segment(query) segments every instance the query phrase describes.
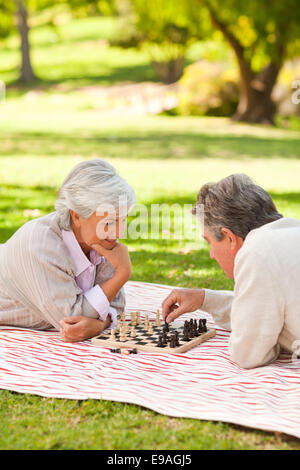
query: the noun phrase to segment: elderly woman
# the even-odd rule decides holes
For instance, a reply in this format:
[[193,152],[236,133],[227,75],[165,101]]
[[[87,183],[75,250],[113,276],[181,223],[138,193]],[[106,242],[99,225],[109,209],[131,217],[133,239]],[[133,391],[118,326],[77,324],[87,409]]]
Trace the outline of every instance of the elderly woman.
[[201,309],[212,314],[217,324],[231,331],[229,349],[232,358],[240,367],[249,368],[261,366],[274,361],[282,349],[295,354],[300,338],[300,290],[299,286],[300,272],[300,220],[284,218],[278,212],[269,194],[245,175],[235,174],[215,183],[206,184],[200,190],[194,212],[204,213],[203,235],[210,247],[210,257],[216,260],[227,276],[235,281],[234,291],[217,291],[206,289],[174,289],[163,303],[163,316],[169,323],[183,313]]
[[117,240],[123,236],[128,212],[135,202],[134,190],[119,176],[111,165],[99,159],[82,162],[75,166],[61,186],[55,206],[56,211],[45,216],[26,223],[0,248],[0,324],[37,329],[59,328],[65,341],[76,341],[86,339],[99,334],[103,329],[115,325],[117,314],[123,311],[125,304],[123,286],[131,276],[131,264],[127,248]]

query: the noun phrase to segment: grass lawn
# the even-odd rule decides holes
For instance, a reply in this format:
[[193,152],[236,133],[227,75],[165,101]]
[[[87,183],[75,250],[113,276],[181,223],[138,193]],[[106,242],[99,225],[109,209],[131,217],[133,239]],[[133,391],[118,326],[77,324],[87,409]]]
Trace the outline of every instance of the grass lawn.
[[[235,172],[245,172],[271,193],[280,211],[286,216],[300,218],[300,191],[299,180],[300,168],[299,133],[276,128],[233,124],[229,119],[169,117],[163,116],[130,118],[126,117],[108,118],[90,107],[90,96],[74,89],[73,84],[95,84],[96,78],[111,83],[126,78],[139,81],[153,78],[148,59],[133,51],[126,51],[132,56],[117,57],[110,63],[113,56],[103,50],[102,65],[96,60],[92,49],[89,61],[97,70],[87,69],[86,75],[74,65],[71,51],[75,44],[82,60],[88,64],[88,58],[84,54],[84,44],[94,40],[95,28],[82,27],[82,33],[87,38],[77,37],[78,29],[70,27],[66,34],[70,43],[50,44],[49,31],[37,36],[36,61],[40,63],[39,74],[49,78],[34,96],[28,89],[8,88],[7,103],[0,106],[0,242],[7,240],[22,224],[31,219],[28,209],[38,209],[41,216],[52,211],[58,188],[69,170],[79,161],[89,158],[104,158],[111,162],[136,190],[138,202],[147,205],[163,203],[193,204],[199,187],[207,181],[216,180]],[[43,398],[30,395],[24,395],[2,390],[0,394],[0,449],[300,449],[299,440],[283,435],[252,430],[226,423],[170,418],[135,405],[96,400],[83,401]],[[187,237],[178,241],[170,228],[171,237],[159,239],[127,240],[133,263],[132,280],[162,283],[176,286],[207,287],[219,289],[232,288],[233,284],[209,256],[208,248],[202,241]],[[17,58],[14,38],[0,54],[7,65],[6,76],[13,82]],[[56,83],[60,83],[63,76],[66,87],[57,100]],[[96,63],[107,70],[100,72]],[[58,54],[51,53],[52,46]]]

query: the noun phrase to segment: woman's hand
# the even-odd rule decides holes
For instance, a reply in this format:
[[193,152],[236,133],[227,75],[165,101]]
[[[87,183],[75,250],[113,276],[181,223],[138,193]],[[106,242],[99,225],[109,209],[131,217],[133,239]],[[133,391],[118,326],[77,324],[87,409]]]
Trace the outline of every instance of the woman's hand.
[[105,249],[101,245],[97,244],[92,245],[92,248],[96,250],[100,255],[105,257],[110,264],[114,267],[115,271],[113,276],[108,280],[102,284],[101,283],[101,287],[108,300],[110,304],[119,291],[123,286],[129,279],[131,275],[132,269],[131,261],[129,255],[128,250],[126,246],[120,243],[118,243],[115,247],[110,250]]
[[96,319],[83,316],[79,316],[67,317],[60,321],[61,327],[61,340],[68,342],[76,342],[85,340],[93,337],[99,334],[110,325],[111,319],[109,314],[104,322]]
[[164,301],[162,305],[162,312],[163,318],[168,324],[174,320],[179,316],[185,313],[194,311],[201,308],[204,300],[205,295],[205,291],[202,289],[174,289]]
[[132,271],[132,267],[128,249],[126,246],[118,242],[110,251],[99,244],[92,244],[92,248],[97,251],[100,256],[104,256],[107,260],[115,269],[115,271],[121,274],[129,279]]

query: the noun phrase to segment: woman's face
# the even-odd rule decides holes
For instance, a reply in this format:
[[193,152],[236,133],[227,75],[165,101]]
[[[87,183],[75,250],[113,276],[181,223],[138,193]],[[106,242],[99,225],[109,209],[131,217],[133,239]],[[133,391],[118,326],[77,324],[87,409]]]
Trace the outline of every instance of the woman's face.
[[72,228],[78,242],[85,251],[90,251],[92,244],[99,244],[107,249],[113,249],[119,238],[123,238],[126,228],[127,213],[123,214],[105,212],[104,215],[99,215],[95,212],[86,220],[73,211],[70,211],[72,219]]

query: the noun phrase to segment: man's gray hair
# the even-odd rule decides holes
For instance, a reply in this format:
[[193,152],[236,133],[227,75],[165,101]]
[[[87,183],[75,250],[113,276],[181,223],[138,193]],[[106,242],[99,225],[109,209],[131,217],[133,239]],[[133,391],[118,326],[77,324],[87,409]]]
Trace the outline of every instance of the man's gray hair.
[[63,182],[59,190],[55,208],[58,214],[61,227],[66,230],[70,230],[71,226],[71,221],[70,210],[73,210],[83,218],[87,219],[95,212],[109,212],[110,207],[117,213],[121,210],[129,211],[136,202],[134,190],[131,187],[124,179],[119,176],[114,167],[104,160],[98,159],[94,159],[81,162],[74,167]]
[[208,183],[201,187],[197,197],[197,202],[191,212],[195,215],[202,215],[203,222],[206,229],[216,240],[221,241],[223,238],[222,228],[230,229],[233,233],[244,239],[251,230],[258,228],[266,224],[282,218],[270,196],[264,189],[257,185],[245,174],[233,174],[223,179],[217,183]]

